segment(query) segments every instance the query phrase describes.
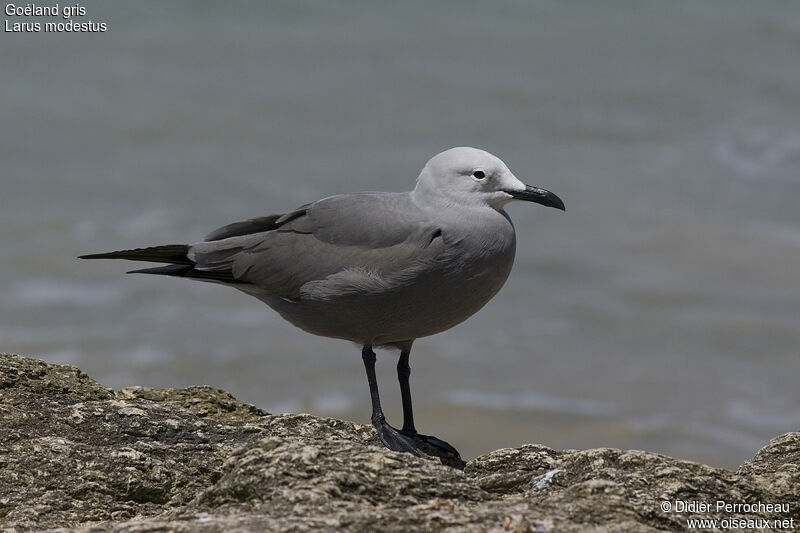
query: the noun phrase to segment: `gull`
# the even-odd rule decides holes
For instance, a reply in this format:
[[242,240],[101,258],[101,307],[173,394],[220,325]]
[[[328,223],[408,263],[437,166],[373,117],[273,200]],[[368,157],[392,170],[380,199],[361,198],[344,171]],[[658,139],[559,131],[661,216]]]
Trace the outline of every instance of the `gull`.
[[[269,215],[229,224],[208,234],[202,242],[156,246],[86,255],[82,259],[124,259],[168,264],[164,266],[130,271],[192,279],[230,286],[258,298],[295,326],[315,335],[352,341],[360,346],[371,398],[371,421],[384,445],[391,450],[415,454],[422,443],[439,452],[461,458],[456,449],[444,440],[416,432],[409,384],[411,347],[414,341],[452,328],[480,310],[501,288],[510,274],[515,254],[516,240],[514,227],[504,207],[514,199],[565,210],[563,201],[549,190],[523,184],[496,155],[474,148],[457,146],[428,160],[410,193],[364,192],[329,196],[286,213]],[[401,393],[403,424],[399,430],[388,424],[382,411],[375,371],[375,346],[400,349],[397,372]]]

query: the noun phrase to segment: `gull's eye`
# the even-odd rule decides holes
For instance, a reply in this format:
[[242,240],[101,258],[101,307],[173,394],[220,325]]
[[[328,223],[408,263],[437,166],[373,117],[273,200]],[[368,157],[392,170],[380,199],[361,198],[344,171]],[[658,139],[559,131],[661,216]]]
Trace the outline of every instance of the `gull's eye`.
[[485,174],[482,170],[474,170],[471,176],[477,180],[481,180],[485,179],[486,175]]

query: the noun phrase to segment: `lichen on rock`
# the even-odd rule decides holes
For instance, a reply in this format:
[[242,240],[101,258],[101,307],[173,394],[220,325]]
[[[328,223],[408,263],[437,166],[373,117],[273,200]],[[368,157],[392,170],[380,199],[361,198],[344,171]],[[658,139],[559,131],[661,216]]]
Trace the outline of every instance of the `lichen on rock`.
[[[692,514],[663,510],[661,503],[681,501],[788,504],[789,512],[706,512],[696,517],[712,519],[766,519],[777,532],[776,520],[794,520],[800,526],[800,432],[778,436],[735,472],[648,452],[607,449],[557,451],[536,444],[495,451],[470,461],[463,470],[444,465],[438,458],[395,453],[384,449],[371,426],[307,415],[272,415],[237,400],[228,393],[215,388],[157,389],[129,387],[116,392],[100,385],[73,366],[55,365],[18,355],[1,354],[0,369],[0,529],[7,531],[58,529],[64,531],[497,531],[686,531]],[[721,525],[705,530],[732,530]]]

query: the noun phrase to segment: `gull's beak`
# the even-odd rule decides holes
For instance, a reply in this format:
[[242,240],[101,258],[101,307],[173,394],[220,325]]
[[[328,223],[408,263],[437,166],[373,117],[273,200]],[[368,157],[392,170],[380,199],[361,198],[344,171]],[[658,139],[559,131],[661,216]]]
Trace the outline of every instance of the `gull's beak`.
[[565,206],[562,200],[555,194],[547,190],[540,188],[526,185],[524,191],[505,191],[515,199],[530,201],[565,211]]

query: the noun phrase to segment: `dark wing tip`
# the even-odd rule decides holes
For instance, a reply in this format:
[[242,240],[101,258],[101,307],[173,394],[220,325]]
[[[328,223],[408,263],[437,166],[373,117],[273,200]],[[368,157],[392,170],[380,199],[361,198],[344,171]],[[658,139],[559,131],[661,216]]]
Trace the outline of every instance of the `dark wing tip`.
[[125,250],[119,250],[105,253],[89,254],[78,256],[79,259],[122,259],[138,261],[143,261],[180,264],[185,265],[193,265],[194,263],[187,255],[189,250],[189,246],[184,244],[175,244]]

